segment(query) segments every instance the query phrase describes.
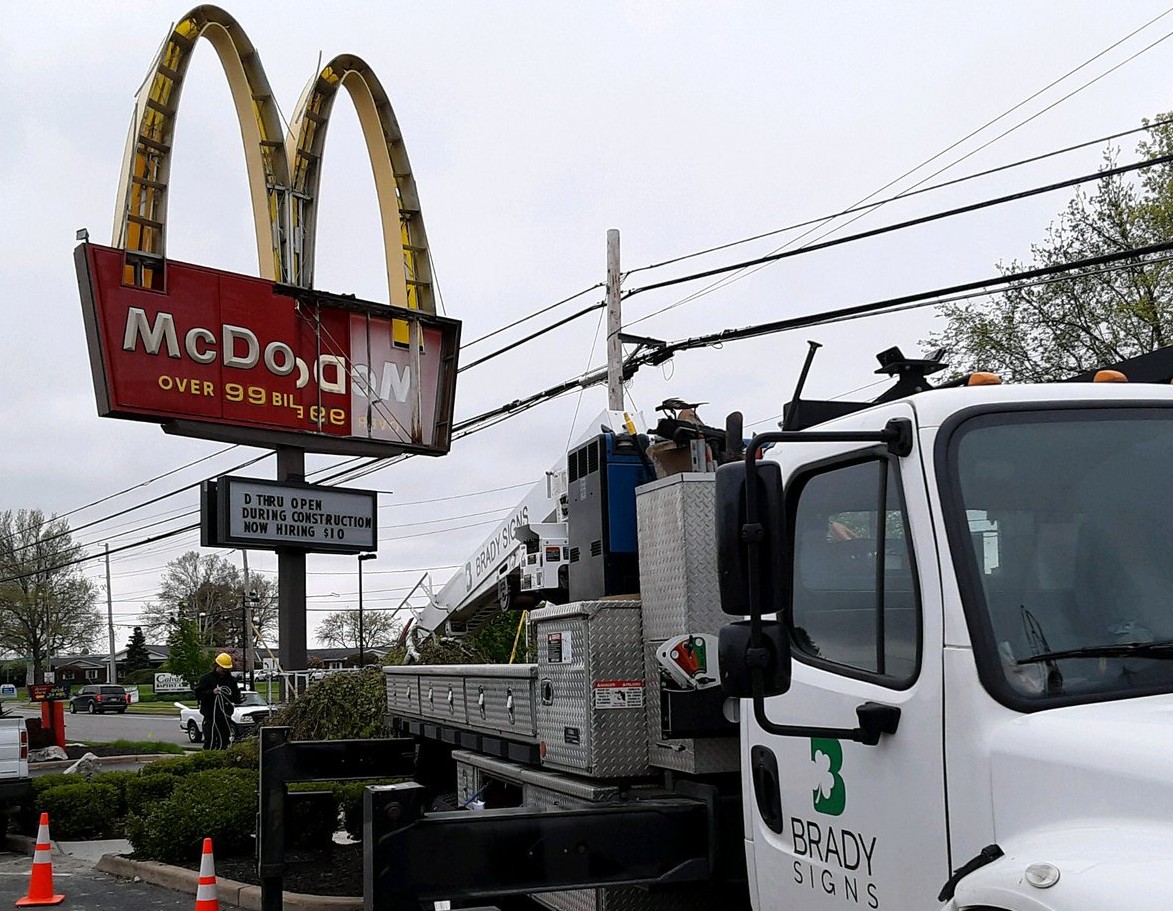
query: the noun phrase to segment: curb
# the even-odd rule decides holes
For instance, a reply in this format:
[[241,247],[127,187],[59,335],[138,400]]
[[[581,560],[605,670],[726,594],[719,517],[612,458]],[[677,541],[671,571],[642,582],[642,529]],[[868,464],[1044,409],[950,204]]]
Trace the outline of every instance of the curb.
[[[144,764],[164,758],[175,758],[186,754],[168,753],[151,753],[149,754],[142,754],[115,756],[96,757],[99,765],[133,762]],[[67,759],[30,763],[30,771],[56,771],[68,768],[78,761]]]
[[[196,871],[152,861],[137,861],[117,855],[104,855],[94,867],[98,871],[128,879],[138,878],[146,882],[195,895],[200,874]],[[299,893],[283,892],[283,908],[287,911],[362,911],[364,900],[360,897],[326,896]],[[220,901],[251,911],[261,911],[260,887],[217,877],[217,893]]]
[[12,833],[8,833],[2,838],[0,838],[0,845],[10,851],[30,856],[34,855],[36,841],[34,837],[26,836]]

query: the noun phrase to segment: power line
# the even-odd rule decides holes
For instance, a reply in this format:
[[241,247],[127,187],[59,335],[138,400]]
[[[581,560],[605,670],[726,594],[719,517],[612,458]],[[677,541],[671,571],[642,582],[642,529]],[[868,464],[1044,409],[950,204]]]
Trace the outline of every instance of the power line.
[[[1068,189],[1093,181],[1106,179],[1145,168],[1173,162],[1173,154],[1155,157],[1006,195],[965,205],[846,236],[775,253],[749,260],[657,282],[635,288],[624,293],[624,299],[649,291],[736,271],[758,265],[762,265],[813,252],[918,226],[1063,189]],[[641,319],[649,318],[672,308],[668,307]]]
[[461,349],[464,350],[495,336],[527,321],[561,306],[604,286],[604,282],[599,282],[559,301],[503,326],[468,342],[462,343]]
[[[1099,146],[1117,139],[1173,123],[1172,118],[1152,122],[1144,126],[1130,129],[1030,157],[950,180],[928,186],[919,186],[885,198],[859,204],[832,214],[819,216],[789,225],[647,265],[625,270],[625,276],[652,270],[807,227],[818,226],[847,215],[869,212],[889,203],[906,200],[916,196],[959,185],[964,183],[1095,146]],[[639,319],[646,319],[658,314],[650,314]]]

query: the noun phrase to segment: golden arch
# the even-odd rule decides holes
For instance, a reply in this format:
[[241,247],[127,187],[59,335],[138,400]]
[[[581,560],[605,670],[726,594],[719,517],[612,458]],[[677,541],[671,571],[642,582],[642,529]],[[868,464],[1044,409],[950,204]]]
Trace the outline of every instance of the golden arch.
[[278,108],[257,52],[240,25],[224,9],[204,4],[191,10],[172,30],[156,58],[149,77],[139,92],[124,157],[113,243],[127,251],[126,282],[147,287],[161,287],[166,245],[166,215],[172,140],[181,91],[195,42],[203,36],[213,44],[227,77],[243,139],[261,278],[306,287],[312,287],[316,226],[316,203],[329,116],[339,86],[347,88],[358,113],[374,174],[384,238],[389,297],[392,304],[435,314],[427,243],[416,189],[403,140],[387,95],[368,65],[356,56],[336,56],[306,85],[287,135],[283,135]]

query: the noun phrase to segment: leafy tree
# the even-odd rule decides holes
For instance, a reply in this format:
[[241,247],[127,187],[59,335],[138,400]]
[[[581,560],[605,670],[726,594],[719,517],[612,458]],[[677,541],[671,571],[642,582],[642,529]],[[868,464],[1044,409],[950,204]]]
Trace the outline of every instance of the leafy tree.
[[198,625],[193,620],[181,619],[173,625],[168,641],[169,649],[169,656],[165,664],[167,671],[182,677],[189,687],[193,687],[200,677],[211,668],[211,650],[205,649]]
[[[1173,263],[1129,261],[1125,267],[1095,267],[1068,273],[1040,283],[1015,285],[983,305],[965,301],[942,304],[937,311],[949,321],[946,329],[923,342],[928,347],[947,347],[950,366],[960,373],[981,370],[995,371],[1009,382],[1035,382],[1056,380],[1173,344]],[[1031,263],[1012,262],[1002,273],[1054,265],[1166,241],[1173,236],[1173,166],[1163,163],[1134,173],[1102,179],[1090,194],[1079,190],[1039,243],[1031,247]],[[1161,123],[1171,115],[1161,115],[1156,123],[1145,122],[1149,134],[1137,147],[1141,157],[1157,157],[1173,153],[1173,125]],[[1115,165],[1117,152],[1110,148],[1104,155],[1104,170]]]
[[[342,648],[352,648],[357,651],[359,647],[359,614],[356,609],[329,613],[318,626],[317,636],[325,645]],[[366,649],[390,647],[398,635],[399,626],[390,614],[382,611],[363,611],[363,644]]]
[[128,672],[132,672],[148,668],[150,664],[149,653],[147,649],[145,636],[140,626],[135,626],[127,647],[126,660],[126,668]]
[[84,555],[82,547],[74,542],[67,521],[46,517],[39,509],[0,512],[0,650],[30,657],[34,668],[34,682],[42,682],[50,655],[89,648],[100,626],[100,617],[94,608],[95,588],[84,576],[75,561]]
[[[242,571],[218,554],[202,555],[197,551],[189,551],[168,563],[160,582],[158,600],[145,606],[140,617],[142,627],[153,635],[168,635],[179,617],[194,622],[209,646],[236,646],[242,643],[242,610],[246,593]],[[253,572],[249,579],[248,591],[257,595],[252,607],[254,630],[264,633],[274,625],[277,617],[277,586],[273,581]]]

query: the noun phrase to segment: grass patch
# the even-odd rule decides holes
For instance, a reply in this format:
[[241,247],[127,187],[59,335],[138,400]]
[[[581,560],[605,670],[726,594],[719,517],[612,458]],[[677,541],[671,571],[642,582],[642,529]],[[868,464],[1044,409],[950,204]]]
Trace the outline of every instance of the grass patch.
[[140,740],[119,739],[106,742],[88,740],[84,743],[88,747],[119,751],[126,755],[143,754],[183,754],[184,748],[178,744],[155,740]]

